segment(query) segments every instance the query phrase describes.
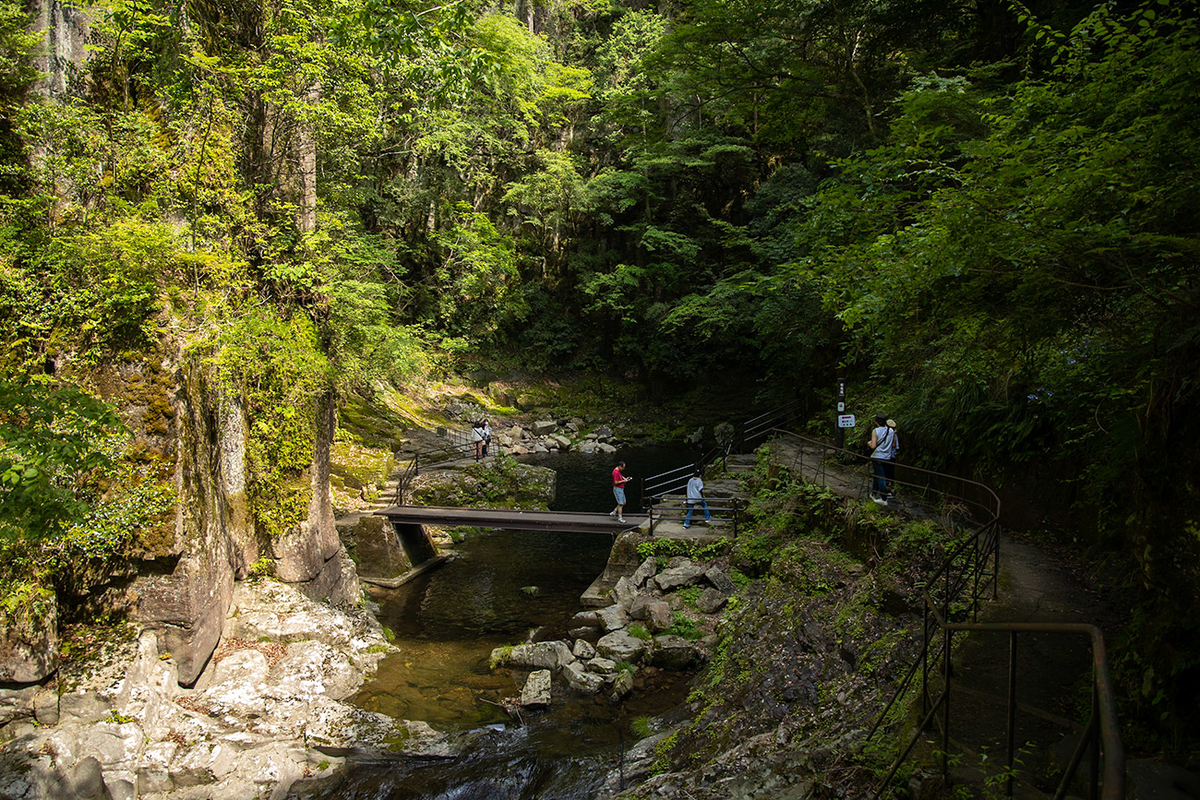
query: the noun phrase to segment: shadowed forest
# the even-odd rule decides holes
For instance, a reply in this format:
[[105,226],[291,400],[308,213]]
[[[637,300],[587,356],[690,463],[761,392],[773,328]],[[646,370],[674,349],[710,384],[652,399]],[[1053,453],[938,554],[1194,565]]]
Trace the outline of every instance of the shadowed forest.
[[[173,464],[139,444],[106,400],[123,364],[199,363],[246,410],[249,513],[267,535],[296,525],[310,500],[296,479],[313,460],[313,423],[323,398],[361,397],[478,367],[546,376],[590,374],[637,386],[650,403],[691,392],[749,404],[804,400],[814,432],[827,432],[836,376],[847,378],[862,417],[885,409],[905,430],[904,459],[1017,491],[1076,547],[1101,562],[1134,613],[1125,639],[1110,646],[1129,747],[1187,752],[1200,721],[1200,129],[1200,16],[1194,3],[1061,0],[523,0],[512,2],[373,0],[116,0],[74,13],[87,50],[64,58],[33,8],[3,0],[0,9],[0,523],[2,602],[10,609],[54,596],[84,603],[91,580],[161,534],[173,504]],[[125,393],[146,427],[163,425],[164,409]]]

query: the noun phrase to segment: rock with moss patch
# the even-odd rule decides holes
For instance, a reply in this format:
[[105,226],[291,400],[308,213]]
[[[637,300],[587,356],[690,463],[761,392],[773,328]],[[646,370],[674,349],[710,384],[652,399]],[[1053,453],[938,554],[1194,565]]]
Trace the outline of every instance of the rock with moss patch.
[[556,496],[557,473],[551,469],[521,463],[507,457],[485,459],[480,462],[468,461],[417,476],[411,485],[409,495],[413,504],[436,506],[471,507],[504,507],[528,509],[546,509]]
[[0,607],[0,682],[23,684],[39,682],[55,671],[58,665],[57,607],[54,593],[39,586],[25,585],[19,595],[4,607]]

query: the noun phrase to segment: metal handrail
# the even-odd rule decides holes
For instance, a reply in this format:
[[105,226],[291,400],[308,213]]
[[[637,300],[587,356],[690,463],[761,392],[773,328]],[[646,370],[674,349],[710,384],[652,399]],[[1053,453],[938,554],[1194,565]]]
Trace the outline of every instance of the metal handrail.
[[[894,460],[896,486],[910,490],[914,498],[926,502],[932,497],[941,497],[949,517],[966,521],[974,520],[979,528],[1000,517],[1000,500],[994,491],[985,484],[958,476],[925,469]],[[828,461],[835,459],[843,465],[856,464],[864,469],[858,493],[860,499],[868,494],[873,477],[869,468],[875,461],[869,456],[780,428],[774,428],[770,433],[799,442],[793,466],[803,473],[807,470],[816,478],[815,482],[826,485],[829,479],[825,466]],[[805,460],[805,449],[819,451],[810,463]]]
[[[396,506],[404,506],[404,495],[422,467],[429,469],[470,456],[474,448],[474,443],[467,434],[448,428],[445,436],[450,439],[450,443],[443,446],[418,451],[413,454],[408,466],[399,478],[393,500]],[[494,439],[490,446],[496,448],[496,455],[503,455],[503,449]]]
[[738,426],[732,439],[724,445],[718,443],[703,454],[691,464],[642,478],[642,494],[644,507],[648,509],[655,498],[684,488],[691,473],[719,460],[723,463],[734,450],[743,452],[745,447],[773,432],[783,422],[791,418],[801,407],[801,401],[793,400],[783,405],[762,413],[743,422]]
[[[649,521],[649,534],[653,535],[656,521],[664,521],[670,513],[672,519],[683,516],[686,509],[686,495],[672,494],[654,496],[645,508]],[[742,498],[703,498],[713,519],[719,522],[729,522],[732,526],[732,537],[736,539],[741,515],[747,505]]]
[[412,458],[398,480],[395,493],[393,500],[393,505],[397,506],[401,506],[405,504],[405,495],[413,480],[419,473],[419,466],[420,454],[416,453]]
[[698,463],[687,465],[650,476],[642,478],[642,489],[643,505],[648,508],[655,498],[661,497],[676,490],[684,488],[692,475],[699,468]]
[[[1006,796],[1012,797],[1015,732],[1016,638],[1019,633],[1086,635],[1091,639],[1093,664],[1092,712],[1084,728],[1084,733],[1059,784],[1055,798],[1061,800],[1075,776],[1087,748],[1091,748],[1090,797],[1117,800],[1124,793],[1124,755],[1116,718],[1116,707],[1102,633],[1096,626],[1073,623],[976,623],[980,602],[990,589],[993,599],[997,594],[999,569],[1000,500],[992,489],[979,482],[897,463],[898,486],[919,491],[926,498],[932,491],[957,502],[957,509],[948,503],[946,523],[956,537],[969,530],[969,535],[955,546],[923,587],[922,649],[865,739],[864,747],[882,727],[891,710],[908,693],[917,674],[921,674],[921,692],[923,716],[911,739],[878,786],[873,797],[880,797],[924,733],[942,710],[942,770],[948,772],[951,660],[954,632],[1008,632],[1010,637]],[[804,477],[827,486],[829,477],[824,465],[832,458],[865,467],[859,496],[863,497],[872,477],[867,456],[781,429],[774,433],[800,442],[792,466]],[[941,694],[931,698],[931,684],[938,674],[933,667],[941,659]],[[1104,764],[1103,776],[1098,769],[1102,749]],[[962,488],[957,493],[946,490],[955,484]],[[805,464],[806,449],[815,457]],[[967,497],[963,489],[970,489],[975,497]],[[959,621],[969,615],[971,622]]]

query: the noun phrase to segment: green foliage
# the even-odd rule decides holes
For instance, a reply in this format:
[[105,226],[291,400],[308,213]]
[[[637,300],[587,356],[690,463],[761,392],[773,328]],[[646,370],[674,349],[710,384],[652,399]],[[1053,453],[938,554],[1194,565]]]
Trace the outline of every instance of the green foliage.
[[671,754],[678,736],[678,731],[674,731],[655,745],[655,758],[651,765],[650,770],[651,775],[661,774],[669,771],[671,764]]
[[61,536],[71,525],[83,519],[88,511],[87,495],[94,472],[112,463],[112,441],[121,426],[112,408],[74,387],[43,381],[16,382],[5,378],[0,381],[0,540],[39,540]]
[[656,538],[639,542],[636,547],[636,551],[641,559],[653,557],[660,561],[664,561],[676,556],[684,556],[694,561],[709,561],[718,558],[729,551],[730,543],[724,539],[708,542]]
[[511,658],[511,654],[515,646],[511,645],[506,645],[493,650],[489,659],[489,669],[493,670],[508,663]]
[[703,589],[702,587],[694,585],[681,588],[676,591],[675,595],[681,599],[688,607],[696,608],[696,602]]
[[307,316],[280,317],[265,309],[251,309],[222,328],[205,348],[228,402],[241,401],[250,422],[246,444],[248,506],[266,534],[275,538],[305,519],[312,494],[308,471],[314,455],[318,408],[322,402],[330,402],[331,367],[318,345],[315,328]]
[[685,614],[677,611],[674,615],[673,624],[662,633],[666,634],[675,635],[691,641],[696,641],[704,636],[704,632],[697,627],[696,621]]
[[0,582],[0,611],[9,626],[14,625],[14,620],[19,620],[22,627],[36,629],[48,623],[50,613],[55,609],[55,595],[49,588],[32,581],[6,580]]
[[150,551],[163,550],[161,540],[174,541],[174,513],[178,497],[172,484],[159,480],[147,466],[123,460],[103,476],[107,489],[89,508],[86,514],[63,533],[42,548],[42,568],[48,572],[60,594],[75,598],[86,596],[93,587],[104,584],[137,543]]
[[630,731],[639,739],[643,739],[653,734],[650,718],[645,716],[639,716],[630,721]]
[[629,634],[635,638],[645,641],[649,641],[653,638],[651,633],[645,625],[640,623],[633,623],[626,629]]

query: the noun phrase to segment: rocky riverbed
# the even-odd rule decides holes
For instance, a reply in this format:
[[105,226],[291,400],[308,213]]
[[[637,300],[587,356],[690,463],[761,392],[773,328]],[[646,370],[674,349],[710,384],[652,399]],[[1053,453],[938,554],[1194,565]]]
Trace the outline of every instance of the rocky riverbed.
[[403,753],[432,757],[452,755],[452,743],[425,723],[399,721],[345,704],[391,648],[374,616],[365,609],[339,609],[307,599],[293,587],[262,578],[239,583],[220,646],[192,689],[180,688],[171,654],[159,652],[154,634],[129,626],[127,638],[106,643],[100,656],[64,665],[56,686],[0,691],[0,718],[15,735],[0,753],[0,798],[29,799],[144,798],[255,800],[285,797],[298,783],[314,782],[334,772],[350,753]]

